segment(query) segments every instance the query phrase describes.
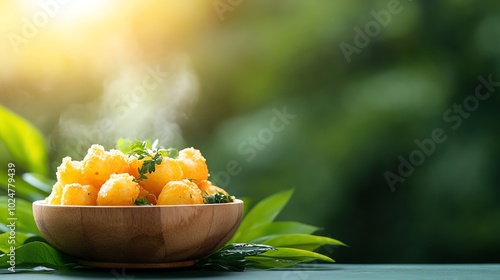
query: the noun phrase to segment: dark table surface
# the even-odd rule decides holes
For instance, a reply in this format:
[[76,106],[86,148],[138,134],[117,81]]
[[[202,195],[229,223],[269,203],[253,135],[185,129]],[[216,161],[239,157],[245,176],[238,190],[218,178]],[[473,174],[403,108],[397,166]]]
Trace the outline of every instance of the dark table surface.
[[369,279],[373,280],[382,279],[386,280],[395,279],[401,280],[422,279],[430,280],[435,279],[443,280],[490,279],[500,279],[500,264],[473,264],[441,265],[418,265],[414,264],[404,265],[356,265],[334,264],[323,264],[313,265],[309,264],[292,268],[267,270],[248,270],[244,272],[219,272],[199,270],[177,269],[147,270],[78,268],[70,270],[39,273],[26,273],[4,274],[0,275],[4,279],[88,279],[115,279],[119,280],[148,279],[196,279],[200,278],[221,279],[226,279],[285,280],[334,279],[340,280],[345,279]]

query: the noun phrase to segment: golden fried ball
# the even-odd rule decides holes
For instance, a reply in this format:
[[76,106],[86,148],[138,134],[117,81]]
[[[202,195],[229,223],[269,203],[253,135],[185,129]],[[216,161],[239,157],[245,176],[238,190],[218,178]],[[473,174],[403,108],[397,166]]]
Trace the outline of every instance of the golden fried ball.
[[138,184],[134,181],[134,177],[127,173],[120,174],[112,174],[108,180],[103,184],[98,193],[97,200],[97,205],[134,205],[135,199],[137,199],[140,192],[140,188]]
[[223,189],[219,187],[212,185],[211,185],[207,187],[204,192],[207,195],[211,195],[219,193],[221,193],[228,196],[230,195]]
[[96,201],[99,190],[98,188],[91,185],[82,185],[78,183],[69,184],[64,186],[62,191],[61,202],[62,205],[96,205]]
[[171,158],[167,157],[163,157],[161,164],[155,166],[155,172],[151,173],[145,173],[147,179],[140,181],[140,185],[145,189],[152,193],[156,196],[159,196],[163,188],[168,182],[173,181],[181,180],[185,177],[181,168],[178,162]]
[[221,193],[225,195],[229,195],[225,190],[212,184],[209,180],[205,180],[196,183],[202,192],[204,194],[213,195],[211,194]]
[[180,181],[172,181],[166,184],[158,197],[158,201],[157,205],[168,205],[191,204],[203,204],[204,200],[202,194],[200,190],[196,184],[187,180]]
[[203,193],[205,193],[208,187],[212,185],[212,183],[208,180],[204,180],[200,181],[194,181],[199,188],[202,192]]
[[83,169],[82,162],[78,161],[72,161],[71,157],[64,157],[61,164],[57,169],[56,175],[57,179],[63,186],[67,184],[75,183],[86,184],[88,183],[85,178],[83,174]]
[[89,184],[100,187],[109,179],[111,174],[127,173],[129,169],[129,165],[127,156],[118,150],[105,151],[101,145],[93,144],[83,160],[83,174]]
[[45,199],[45,203],[47,204],[51,204],[56,205],[61,204],[61,198],[63,190],[63,186],[60,182],[56,182],[53,187],[50,195]]
[[107,151],[100,145],[94,144],[89,149],[87,154],[82,161],[74,161],[69,157],[65,157],[57,170],[57,182],[53,187],[51,194],[45,200],[47,204],[84,205],[134,205],[136,198],[146,198],[149,204],[169,205],[176,204],[204,204],[203,195],[210,195],[218,193],[229,195],[225,190],[213,185],[208,179],[209,175],[206,161],[199,150],[192,148],[181,150],[177,159],[163,157],[161,164],[155,166],[155,172],[145,174],[146,178],[137,183],[135,179],[139,177],[139,170],[147,158],[139,160],[136,156],[128,156],[118,150]]
[[196,182],[200,182],[208,179],[209,175],[208,168],[207,169],[206,159],[204,158],[199,150],[192,148],[187,148],[180,151],[177,160],[184,174],[184,178],[192,180]]

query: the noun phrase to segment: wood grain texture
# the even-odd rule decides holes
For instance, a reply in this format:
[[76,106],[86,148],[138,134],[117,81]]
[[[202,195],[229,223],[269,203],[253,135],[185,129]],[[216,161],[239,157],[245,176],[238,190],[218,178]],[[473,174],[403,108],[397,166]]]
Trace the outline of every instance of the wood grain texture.
[[51,245],[64,252],[86,262],[154,264],[190,261],[207,255],[224,245],[232,236],[241,222],[243,207],[243,203],[240,199],[232,203],[188,205],[150,206],[82,206],[47,205],[42,201],[33,202],[33,211],[36,223],[42,235]]

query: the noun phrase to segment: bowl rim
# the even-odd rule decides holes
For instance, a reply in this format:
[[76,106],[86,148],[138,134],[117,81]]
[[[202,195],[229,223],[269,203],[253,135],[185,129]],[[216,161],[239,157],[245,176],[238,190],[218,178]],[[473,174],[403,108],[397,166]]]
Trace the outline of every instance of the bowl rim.
[[240,199],[234,199],[234,201],[226,203],[202,204],[189,204],[167,205],[133,205],[127,206],[123,205],[113,206],[84,205],[70,205],[50,204],[46,204],[44,200],[36,200],[31,204],[44,207],[65,208],[77,208],[100,209],[108,209],[106,208],[115,209],[144,209],[167,208],[192,207],[221,207],[225,205],[236,205],[245,203]]

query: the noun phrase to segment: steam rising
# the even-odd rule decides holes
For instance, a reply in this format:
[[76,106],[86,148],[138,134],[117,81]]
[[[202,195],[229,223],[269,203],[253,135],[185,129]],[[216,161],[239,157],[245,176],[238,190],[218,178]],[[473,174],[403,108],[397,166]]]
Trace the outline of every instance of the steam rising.
[[108,148],[113,148],[119,138],[142,139],[159,139],[163,146],[183,147],[184,143],[179,124],[188,119],[191,111],[198,97],[198,87],[197,80],[190,68],[187,57],[178,57],[171,62],[159,64],[146,64],[139,62],[123,67],[115,74],[109,75],[104,82],[104,91],[100,98],[94,102],[82,104],[72,105],[61,114],[58,126],[50,136],[50,143],[52,151],[58,158],[68,155],[80,160],[92,143],[98,143]]

